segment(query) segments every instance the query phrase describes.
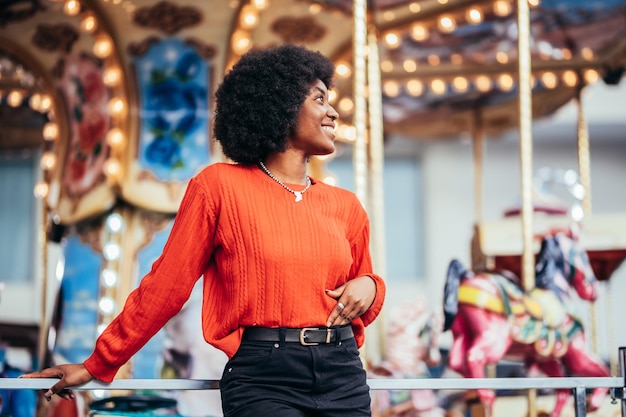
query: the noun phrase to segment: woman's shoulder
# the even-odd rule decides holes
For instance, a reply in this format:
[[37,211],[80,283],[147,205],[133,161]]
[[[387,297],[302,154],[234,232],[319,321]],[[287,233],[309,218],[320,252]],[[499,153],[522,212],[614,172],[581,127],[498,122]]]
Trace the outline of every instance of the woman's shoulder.
[[229,179],[236,180],[243,176],[246,176],[250,171],[250,166],[233,163],[223,162],[215,162],[202,169],[196,176],[200,181],[212,183],[216,181],[225,181]]
[[334,195],[337,199],[341,200],[343,204],[348,204],[352,206],[356,206],[362,209],[362,206],[358,198],[355,193],[347,189],[338,186],[327,184],[319,180],[315,180],[317,185],[321,188],[323,188],[323,192],[326,194]]

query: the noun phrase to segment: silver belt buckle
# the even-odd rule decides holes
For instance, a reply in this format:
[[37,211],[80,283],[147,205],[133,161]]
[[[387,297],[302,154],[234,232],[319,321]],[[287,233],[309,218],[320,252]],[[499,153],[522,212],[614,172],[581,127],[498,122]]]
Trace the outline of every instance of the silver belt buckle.
[[[317,342],[307,342],[305,339],[305,332],[307,331],[322,330],[318,328],[312,328],[308,327],[310,328],[302,328],[299,333],[299,340],[302,346],[313,346],[321,344]],[[330,343],[331,339],[331,329],[327,327],[326,332],[326,338],[325,342],[326,344]]]

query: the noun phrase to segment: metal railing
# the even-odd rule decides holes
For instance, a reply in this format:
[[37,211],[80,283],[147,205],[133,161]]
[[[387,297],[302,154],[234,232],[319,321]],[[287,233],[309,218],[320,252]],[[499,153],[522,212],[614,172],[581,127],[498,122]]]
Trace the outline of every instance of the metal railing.
[[[469,390],[482,389],[505,390],[550,389],[569,389],[573,390],[575,413],[575,417],[585,417],[587,412],[586,395],[586,390],[596,388],[609,388],[610,397],[614,402],[621,401],[621,416],[626,417],[626,377],[624,372],[626,360],[626,347],[620,347],[619,352],[620,377],[565,377],[517,378],[420,378],[412,379],[372,378],[368,379],[368,384],[372,390]],[[219,380],[178,379],[118,379],[110,383],[94,381],[72,389],[77,390],[206,390],[219,389]],[[23,389],[46,390],[56,383],[58,379],[36,379],[0,378],[0,389],[18,390]]]

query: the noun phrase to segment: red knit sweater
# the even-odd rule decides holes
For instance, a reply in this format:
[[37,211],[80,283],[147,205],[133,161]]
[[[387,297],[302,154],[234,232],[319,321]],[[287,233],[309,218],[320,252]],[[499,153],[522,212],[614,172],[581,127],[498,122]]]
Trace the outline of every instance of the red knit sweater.
[[[300,202],[294,202],[294,196],[256,167],[218,163],[209,166],[190,181],[162,255],[154,263],[151,270],[129,296],[123,309],[97,340],[94,352],[84,363],[88,371],[97,379],[110,382],[121,367],[182,308],[198,279],[204,275],[202,319],[203,334],[206,341],[232,357],[238,348],[244,328],[250,326],[295,328],[324,325],[336,302],[325,293],[325,289],[333,289],[358,276],[369,275],[376,281],[376,297],[370,309],[351,323],[359,346],[364,342],[364,327],[373,321],[382,308],[386,290],[383,280],[373,272],[369,249],[369,226],[366,212],[353,193],[315,180]],[[293,189],[303,188],[294,184]]]

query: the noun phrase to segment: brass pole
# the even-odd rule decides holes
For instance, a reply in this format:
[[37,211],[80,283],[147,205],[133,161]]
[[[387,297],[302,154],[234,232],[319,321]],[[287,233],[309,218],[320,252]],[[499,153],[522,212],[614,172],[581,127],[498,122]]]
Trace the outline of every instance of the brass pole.
[[[577,134],[578,160],[580,181],[583,186],[585,191],[582,202],[584,216],[588,217],[592,215],[591,192],[590,158],[589,134],[581,96],[582,91],[582,87],[579,87],[575,100],[577,107]],[[598,353],[598,338],[596,325],[597,321],[596,307],[594,303],[589,303],[589,308],[591,328],[591,348],[594,353]]]
[[366,145],[367,141],[367,129],[366,122],[367,106],[365,93],[367,85],[366,82],[366,58],[367,46],[366,42],[367,34],[367,0],[354,0],[354,37],[353,43],[354,57],[354,116],[353,116],[356,135],[356,139],[353,148],[353,166],[355,178],[355,193],[365,208],[367,208],[367,151]]
[[[372,226],[371,243],[373,254],[372,258],[374,271],[384,277],[386,273],[384,203],[384,184],[383,180],[384,164],[384,146],[382,108],[382,94],[377,32],[375,28],[370,28],[368,35],[368,56],[369,115],[370,135],[370,172],[371,196],[370,201]],[[379,351],[369,350],[368,355],[377,362],[385,356],[385,345],[384,318],[380,317],[376,322],[377,323],[375,332],[378,340],[377,346]]]
[[38,343],[38,361],[37,368],[41,369],[44,365],[47,350],[48,338],[48,269],[47,264],[48,260],[47,233],[48,217],[45,203],[42,199],[41,210],[42,210],[41,217],[42,224],[37,235],[41,252],[40,272],[41,276],[41,314]]
[[474,206],[476,223],[478,224],[482,221],[483,211],[482,207],[483,201],[483,162],[484,140],[484,131],[482,123],[482,118],[481,109],[477,108],[474,112],[472,137],[473,151],[474,181]]
[[[525,289],[529,290],[534,286],[535,274],[535,264],[533,244],[533,213],[532,190],[532,135],[531,131],[532,119],[531,61],[530,46],[530,24],[528,0],[517,0],[518,12],[518,32],[519,80],[519,96],[520,138],[519,142],[521,178],[521,211],[523,246],[522,261],[522,281]],[[531,388],[528,392],[528,416],[537,417],[536,390]]]

